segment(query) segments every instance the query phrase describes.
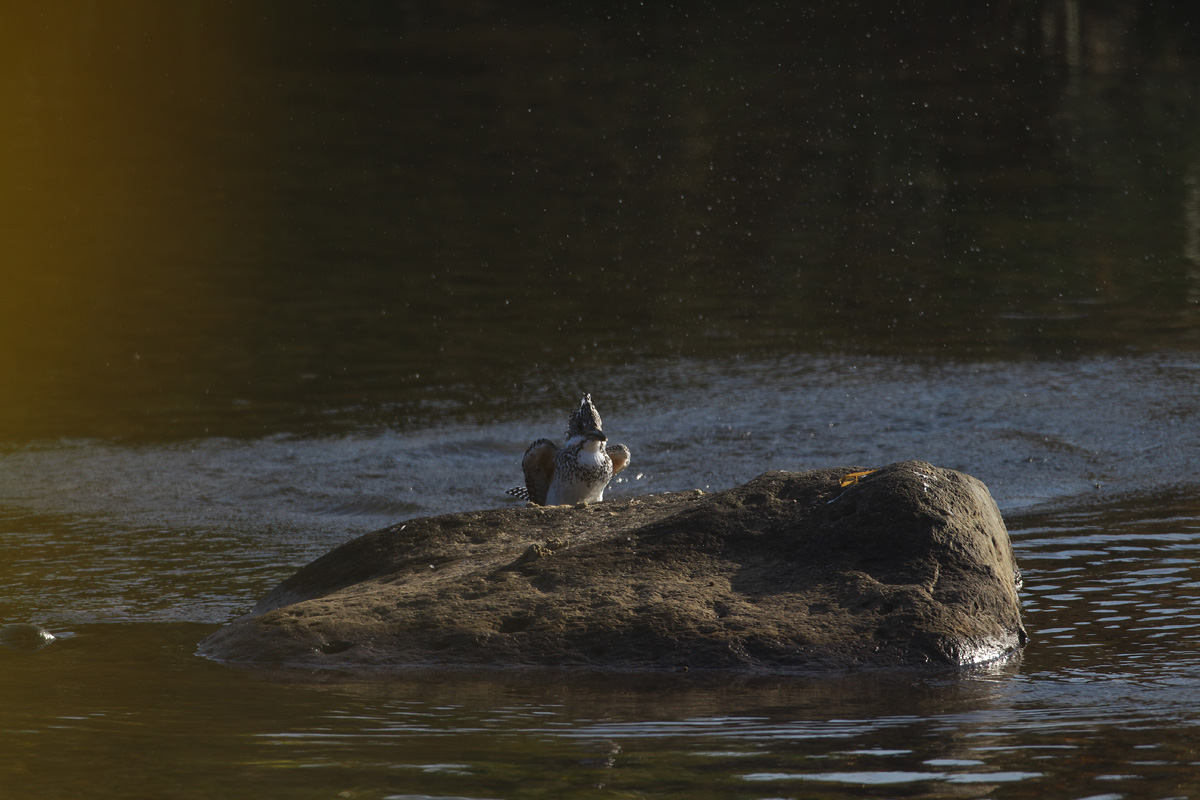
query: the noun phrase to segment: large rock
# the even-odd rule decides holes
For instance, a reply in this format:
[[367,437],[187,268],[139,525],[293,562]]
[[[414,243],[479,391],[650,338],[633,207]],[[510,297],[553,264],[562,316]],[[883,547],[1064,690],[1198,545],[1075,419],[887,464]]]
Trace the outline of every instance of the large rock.
[[579,507],[521,507],[416,519],[355,539],[313,562],[269,592],[251,613],[220,629],[201,643],[200,653],[219,660],[306,665],[432,665],[559,666],[634,669],[730,668],[747,669],[841,668],[858,665],[966,664],[995,659],[1018,649],[1025,641],[1017,592],[1019,576],[1003,520],[985,485],[965,474],[910,460],[885,467],[844,488],[839,483],[851,468],[795,473],[770,471],[742,486],[713,494],[682,492]]

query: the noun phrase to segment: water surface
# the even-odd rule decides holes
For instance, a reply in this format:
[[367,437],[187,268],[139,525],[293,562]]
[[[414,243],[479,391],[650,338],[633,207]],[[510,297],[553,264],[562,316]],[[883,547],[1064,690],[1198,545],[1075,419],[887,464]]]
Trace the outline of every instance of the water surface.
[[[13,793],[41,797],[559,798],[564,797],[1196,797],[1200,511],[1196,504],[1200,169],[1195,21],[1187,8],[1028,2],[975,10],[934,2],[908,11],[863,4],[816,11],[764,4],[679,10],[355,3],[338,7],[128,2],[21,11],[0,35],[0,146],[11,169],[0,187],[0,274],[0,624],[38,622],[61,638],[37,653],[0,649],[0,778]],[[1026,582],[1022,595],[1031,642],[1019,658],[975,671],[766,676],[461,673],[318,674],[235,669],[194,657],[195,644],[304,563],[353,536],[417,515],[503,506],[528,441],[558,434],[583,390],[592,392],[612,436],[633,448],[633,463],[611,495],[731,487],[762,472],[925,459],[984,479],[1006,516]]]

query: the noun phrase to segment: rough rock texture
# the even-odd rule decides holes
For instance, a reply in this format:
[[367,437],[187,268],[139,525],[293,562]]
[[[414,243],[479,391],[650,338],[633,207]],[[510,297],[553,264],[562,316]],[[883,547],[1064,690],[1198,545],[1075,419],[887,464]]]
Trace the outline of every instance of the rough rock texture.
[[577,507],[522,507],[417,519],[360,537],[309,564],[267,594],[251,613],[220,629],[200,644],[201,654],[226,661],[322,665],[421,665],[572,666],[629,669],[731,668],[746,669],[842,668],[859,665],[965,664],[994,659],[1017,649],[1025,640],[1017,591],[1019,576],[1005,526],[985,485],[964,474],[912,461],[889,465],[844,488],[838,483],[852,468],[803,472],[767,472],[743,486],[717,493],[683,492]]

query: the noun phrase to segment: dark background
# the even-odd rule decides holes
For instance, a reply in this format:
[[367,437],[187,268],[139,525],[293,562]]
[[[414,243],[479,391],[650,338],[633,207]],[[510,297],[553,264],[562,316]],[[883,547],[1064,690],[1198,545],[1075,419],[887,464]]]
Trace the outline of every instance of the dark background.
[[452,3],[81,3],[11,10],[0,48],[0,149],[6,168],[0,187],[0,372],[0,442],[81,436],[169,438],[412,422],[492,401],[519,414],[530,388],[620,367],[709,359],[860,353],[942,361],[1041,358],[1195,348],[1200,248],[1200,132],[1197,125],[1197,13],[1192,4],[1063,2],[963,4],[710,4],[650,9],[640,4]]

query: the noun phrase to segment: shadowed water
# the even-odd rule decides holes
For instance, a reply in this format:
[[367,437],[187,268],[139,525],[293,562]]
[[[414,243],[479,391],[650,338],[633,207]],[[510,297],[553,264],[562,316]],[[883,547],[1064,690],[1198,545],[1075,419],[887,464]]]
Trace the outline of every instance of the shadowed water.
[[[258,5],[118,2],[19,10],[0,34],[0,144],[10,169],[0,187],[0,275],[0,624],[39,623],[60,638],[42,649],[0,647],[0,785],[28,797],[560,798],[565,797],[1186,797],[1200,795],[1195,695],[1200,686],[1200,510],[1196,504],[1200,174],[1196,17],[1190,6],[1027,1],[1001,7],[741,4],[694,8],[386,3]],[[683,674],[624,676],[505,672],[323,674],[237,670],[194,657],[195,644],[304,563],[351,537],[414,516],[508,505],[524,447],[537,436],[558,437],[581,392],[592,392],[612,439],[631,446],[634,461],[607,496],[732,487],[765,471],[927,460],[985,480],[1005,514],[1025,581],[1022,597],[1031,642],[1019,658],[973,671],[768,676]]]

